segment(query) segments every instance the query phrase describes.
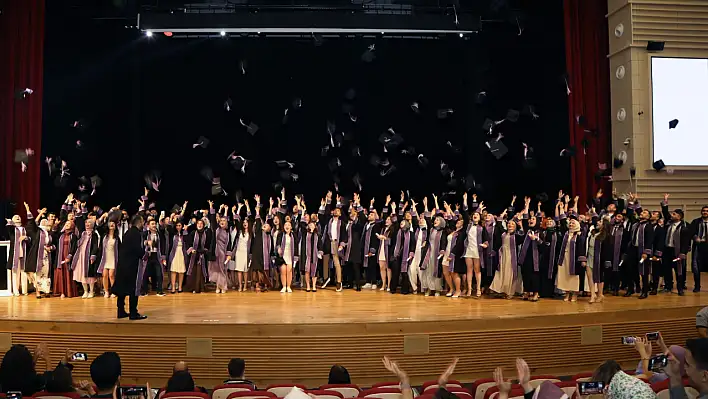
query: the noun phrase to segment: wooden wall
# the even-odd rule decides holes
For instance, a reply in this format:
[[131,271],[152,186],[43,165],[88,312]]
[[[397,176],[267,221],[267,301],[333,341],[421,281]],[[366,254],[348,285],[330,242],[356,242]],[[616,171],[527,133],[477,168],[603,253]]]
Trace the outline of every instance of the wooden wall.
[[[642,202],[655,209],[666,191],[670,193],[672,206],[685,206],[687,218],[697,217],[702,206],[708,204],[708,167],[672,167],[674,174],[658,173],[652,169],[652,112],[650,58],[652,54],[647,52],[646,45],[649,40],[666,42],[664,51],[654,54],[666,57],[683,57],[708,58],[708,0],[608,0],[608,23],[610,42],[610,55],[612,138],[613,155],[624,149],[628,154],[628,160],[623,168],[614,171],[613,176],[618,192],[632,191],[639,192]],[[637,177],[632,187],[629,181],[629,168],[636,165]],[[622,108],[626,113],[626,120],[618,120],[617,113]],[[620,78],[617,74],[620,67],[624,68],[624,77]],[[629,147],[622,144],[627,137],[632,139]],[[615,35],[620,26],[624,29],[621,36]]]
[[[502,364],[513,374],[515,357],[525,357],[535,374],[548,373],[570,375],[576,372],[592,370],[604,360],[613,359],[634,368],[639,357],[632,347],[621,345],[620,338],[625,335],[637,335],[660,330],[669,344],[680,344],[695,336],[695,313],[701,306],[693,307],[606,312],[507,318],[503,315],[493,319],[446,322],[419,322],[285,325],[167,324],[3,321],[0,327],[0,346],[20,343],[32,347],[42,341],[48,342],[55,363],[66,348],[87,352],[91,358],[104,351],[113,350],[120,354],[123,365],[123,382],[142,383],[149,379],[153,385],[164,385],[171,372],[171,367],[177,360],[186,360],[198,384],[211,387],[227,377],[227,363],[231,357],[243,357],[247,363],[247,377],[261,385],[280,382],[301,382],[312,388],[325,383],[329,368],[334,364],[346,365],[356,383],[365,386],[392,378],[382,366],[381,357],[387,355],[399,360],[417,384],[436,377],[453,357],[461,358],[454,377],[467,382],[479,377],[490,377],[494,368]],[[88,363],[78,363],[74,373],[81,378],[88,377]]]

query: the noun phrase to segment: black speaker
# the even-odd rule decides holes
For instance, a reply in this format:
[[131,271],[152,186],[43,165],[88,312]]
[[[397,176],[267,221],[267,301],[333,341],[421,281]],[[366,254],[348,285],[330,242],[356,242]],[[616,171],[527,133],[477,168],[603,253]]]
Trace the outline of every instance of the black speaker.
[[651,52],[659,52],[663,51],[665,46],[665,42],[663,41],[649,41],[647,45],[646,49]]

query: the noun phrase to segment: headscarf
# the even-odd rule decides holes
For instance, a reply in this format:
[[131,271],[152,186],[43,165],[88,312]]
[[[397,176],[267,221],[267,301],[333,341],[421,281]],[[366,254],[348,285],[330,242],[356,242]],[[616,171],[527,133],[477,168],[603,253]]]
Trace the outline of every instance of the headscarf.
[[436,216],[434,221],[438,221],[439,225],[439,227],[435,227],[435,223],[433,224],[433,228],[435,228],[437,230],[442,230],[446,228],[446,222],[444,218],[440,216]]
[[571,233],[576,233],[580,231],[580,224],[579,222],[571,223],[569,221],[568,228]]
[[607,399],[657,399],[656,393],[651,389],[650,385],[637,378],[627,374],[622,371],[618,371],[612,378],[608,388],[607,395]]

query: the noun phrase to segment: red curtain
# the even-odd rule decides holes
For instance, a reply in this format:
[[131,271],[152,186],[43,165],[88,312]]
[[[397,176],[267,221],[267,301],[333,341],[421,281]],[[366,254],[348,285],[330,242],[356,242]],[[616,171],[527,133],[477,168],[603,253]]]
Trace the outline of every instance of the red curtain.
[[[564,0],[565,37],[566,47],[566,67],[571,93],[568,97],[569,112],[568,119],[570,130],[570,144],[577,148],[577,154],[571,161],[572,194],[580,196],[581,201],[588,201],[601,186],[607,193],[610,186],[608,179],[596,179],[595,175],[598,171],[598,163],[607,163],[607,167],[611,170],[611,139],[609,61],[607,57],[609,52],[608,30],[606,17],[607,11],[607,0]],[[578,125],[576,117],[583,115],[587,121],[584,126]],[[589,144],[584,152],[583,139],[588,139]],[[580,213],[586,211],[579,208]]]
[[[45,0],[13,0],[4,2],[3,12],[0,18],[0,80],[0,165],[3,177],[0,183],[0,200],[8,200],[17,203],[15,211],[24,214],[22,203],[27,201],[33,211],[40,207],[40,167],[45,164],[41,161],[43,77],[43,67],[45,8]],[[14,162],[14,150],[31,148],[36,154],[29,159],[26,172],[22,172],[21,165]],[[18,98],[16,93],[26,88],[30,88],[34,92],[25,98]]]

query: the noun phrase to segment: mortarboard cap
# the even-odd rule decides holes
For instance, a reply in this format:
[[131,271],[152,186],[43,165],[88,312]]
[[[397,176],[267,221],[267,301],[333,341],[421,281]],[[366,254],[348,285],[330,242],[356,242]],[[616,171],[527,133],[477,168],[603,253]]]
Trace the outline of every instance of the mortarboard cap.
[[529,104],[525,104],[522,110],[523,115],[531,117],[532,119],[536,119],[539,117],[538,114],[536,114],[534,106]]
[[417,158],[419,163],[424,167],[428,167],[427,166],[429,162],[427,158],[427,157],[424,156],[424,154],[418,154]]
[[321,156],[326,156],[330,148],[330,146],[326,146],[321,148]]
[[662,159],[656,160],[658,161],[653,162],[652,167],[658,172],[665,168],[665,164],[663,160]]
[[232,102],[231,98],[227,98],[227,99],[224,103],[224,108],[227,112],[231,111],[232,107]]
[[79,150],[83,150],[85,148],[85,144],[81,140],[77,140],[75,143],[75,148]]
[[494,121],[492,119],[488,118],[486,118],[483,124],[482,129],[483,131],[488,132],[492,129],[494,125]]
[[210,142],[209,139],[201,135],[193,145],[193,148],[201,147],[202,148],[207,148]]
[[286,160],[279,160],[275,161],[276,165],[280,167],[285,167],[292,168],[296,165],[293,163],[289,162]]
[[349,88],[345,93],[345,98],[348,100],[353,100],[356,96],[356,92],[354,88]]
[[219,195],[223,192],[222,187],[220,183],[215,183],[217,184],[213,184],[211,188],[211,194],[215,196],[215,195]]
[[448,109],[441,109],[437,110],[437,115],[438,119],[445,119],[449,116],[453,114],[454,110],[450,108],[446,108]]
[[22,163],[27,164],[29,159],[29,156],[26,150],[22,149],[23,150],[15,150],[14,157],[14,162],[17,163]]
[[494,155],[496,159],[500,159],[505,155],[508,153],[508,149],[504,143],[500,141],[495,140],[491,140],[493,141],[486,142],[486,144],[492,154],[493,155]]
[[210,182],[213,182],[214,180],[214,176],[213,172],[211,168],[207,166],[204,166],[200,171],[201,176],[202,176]]
[[419,113],[420,112],[419,103],[417,102],[412,102],[410,105],[411,110],[415,112],[415,113]]
[[367,49],[361,56],[361,60],[364,62],[369,63],[376,59],[375,52],[375,45],[371,44]]
[[678,119],[675,119],[669,122],[669,129],[674,129],[678,125],[679,121]]
[[510,122],[517,122],[519,118],[519,110],[509,109],[505,118],[505,120],[509,121]]
[[292,105],[294,109],[298,109],[302,107],[302,99],[298,97],[293,100]]
[[569,157],[573,157],[576,155],[577,151],[576,147],[574,146],[569,146],[561,151],[560,154],[562,156]]
[[477,105],[481,105],[485,103],[487,98],[487,93],[484,91],[479,91],[481,92],[477,93],[475,100],[475,102]]
[[547,202],[549,198],[547,193],[545,192],[543,192],[537,195],[536,194],[536,199],[540,202],[542,203]]
[[91,184],[94,187],[100,187],[102,183],[102,179],[97,175],[95,175],[90,178]]
[[341,161],[338,159],[340,158],[334,158],[329,161],[328,166],[331,172],[337,169],[341,166]]
[[352,156],[361,156],[360,149],[358,146],[356,146],[351,149]]

